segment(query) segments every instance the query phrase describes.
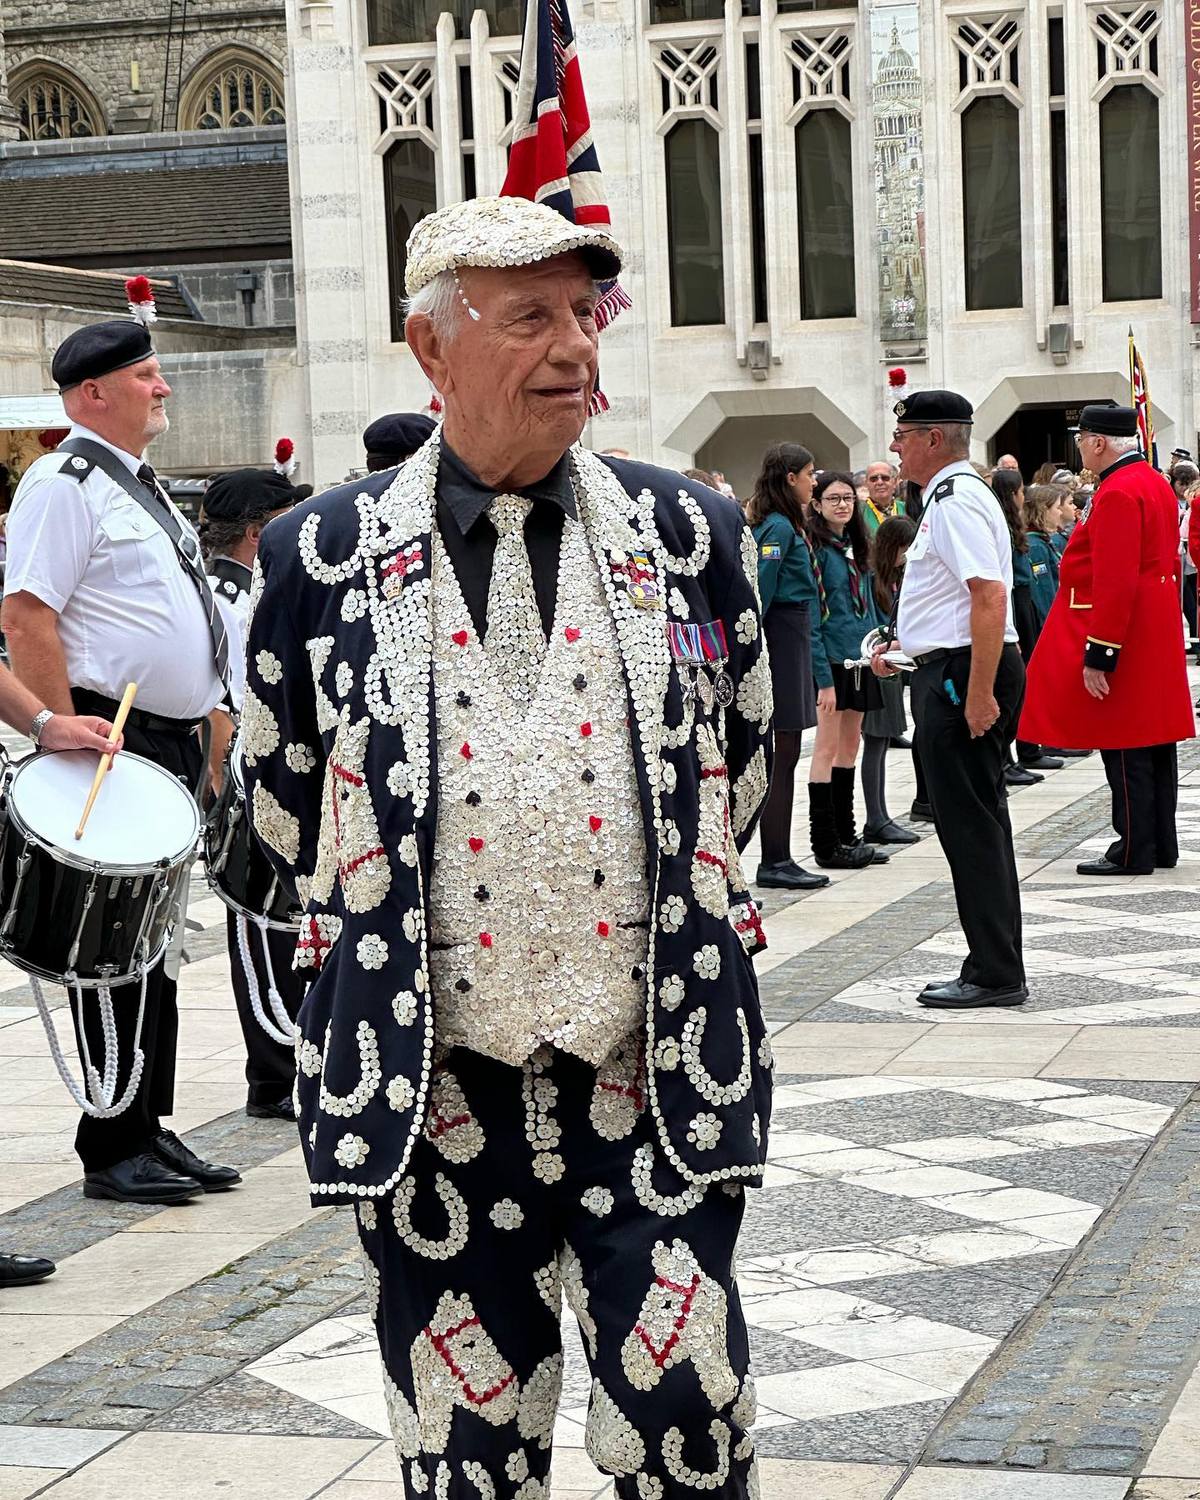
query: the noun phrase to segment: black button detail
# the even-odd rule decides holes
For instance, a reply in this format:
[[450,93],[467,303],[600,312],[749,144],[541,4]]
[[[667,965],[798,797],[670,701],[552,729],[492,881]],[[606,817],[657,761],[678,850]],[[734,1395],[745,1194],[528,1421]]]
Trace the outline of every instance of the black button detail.
[[461,707],[467,707],[471,705],[472,700],[469,694],[462,690],[457,693],[456,702]]
[[466,993],[472,988],[470,981],[465,978],[461,978],[456,981],[455,988],[461,993]]
[[595,774],[590,768],[584,770],[582,773],[581,778],[585,783],[590,784],[594,782],[595,778]]
[[485,885],[480,885],[475,889],[474,896],[477,901],[486,901],[490,899],[491,894],[489,889]]
[[606,877],[603,871],[599,869],[594,871],[593,880],[595,886],[599,887],[603,885]]
[[465,801],[469,806],[476,806],[480,804],[481,800],[480,794],[476,791],[471,791],[466,794]]
[[641,980],[645,975],[645,970],[640,966],[634,966],[631,971],[631,979],[635,981]]
[[573,685],[577,691],[583,691],[587,685],[587,678],[582,674],[578,674],[573,681]]

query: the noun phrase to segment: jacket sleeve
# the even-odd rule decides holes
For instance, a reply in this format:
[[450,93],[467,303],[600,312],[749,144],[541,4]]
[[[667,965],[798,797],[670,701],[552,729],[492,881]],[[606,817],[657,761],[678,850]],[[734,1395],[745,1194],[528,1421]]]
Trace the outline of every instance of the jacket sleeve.
[[251,821],[275,869],[304,906],[316,862],[325,756],[317,720],[313,666],[292,616],[287,589],[288,560],[274,557],[270,538],[262,539],[251,594],[251,614],[247,635],[246,685],[239,734],[243,751],[247,801]]
[[813,567],[819,567],[819,559],[814,563],[814,552],[807,546],[803,549],[805,567],[811,586],[809,609],[813,674],[818,689],[833,687],[833,678],[825,636],[825,623],[821,618],[820,595]]
[[1187,535],[1187,551],[1193,563],[1198,565],[1197,560],[1200,556],[1200,495],[1190,502]]
[[[762,615],[758,595],[758,547],[752,532],[742,523],[739,537],[733,536],[733,550],[740,549],[740,563],[728,556],[724,570],[730,580],[720,615],[724,625],[729,656],[727,667],[734,686],[734,698],[725,715],[725,758],[728,780],[732,831],[738,851],[744,849],[754,829],[766,797],[773,755],[771,720],[773,706],[769,660],[762,631]],[[714,564],[721,566],[721,559],[714,557]]]
[[[766,613],[774,601],[783,565],[792,549],[798,542],[794,529],[789,525],[785,528],[772,526],[769,520],[759,529],[757,536],[757,557],[758,583],[762,614]],[[778,555],[765,555],[763,551],[778,548]]]
[[1136,599],[1142,548],[1142,508],[1135,496],[1125,490],[1114,488],[1101,497],[1087,522],[1092,535],[1092,607],[1083,666],[1111,673],[1116,670]]

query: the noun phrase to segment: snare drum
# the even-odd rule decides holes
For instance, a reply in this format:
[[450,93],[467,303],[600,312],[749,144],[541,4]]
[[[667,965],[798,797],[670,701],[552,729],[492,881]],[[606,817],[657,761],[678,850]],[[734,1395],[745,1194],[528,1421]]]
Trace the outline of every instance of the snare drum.
[[235,739],[227,761],[221,792],[205,831],[205,860],[208,880],[215,893],[230,910],[274,930],[296,932],[303,914],[282,885],[258,839],[247,815],[242,757],[239,742]]
[[113,986],[136,980],[162,953],[200,833],[199,813],[192,795],[174,776],[153,762],[126,751],[116,756],[100,790],[81,840],[73,835],[93,780],[98,756],[89,750],[40,753],[17,764],[6,776],[0,832],[0,953],[29,974],[58,982]]

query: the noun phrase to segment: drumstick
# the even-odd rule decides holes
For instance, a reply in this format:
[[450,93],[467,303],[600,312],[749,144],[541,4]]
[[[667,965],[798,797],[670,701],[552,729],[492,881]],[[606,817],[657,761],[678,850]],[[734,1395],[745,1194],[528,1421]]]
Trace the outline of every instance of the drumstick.
[[[101,756],[87,800],[74,836],[77,841],[81,839],[102,783],[112,764],[113,754],[105,751]],[[127,685],[112,726],[110,737],[114,742],[120,738],[137,690],[137,684],[132,682]]]

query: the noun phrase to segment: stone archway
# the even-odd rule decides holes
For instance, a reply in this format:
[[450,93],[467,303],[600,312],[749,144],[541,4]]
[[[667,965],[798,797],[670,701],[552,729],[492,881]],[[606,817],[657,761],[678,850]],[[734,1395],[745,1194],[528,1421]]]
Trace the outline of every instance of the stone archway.
[[[977,446],[975,452],[981,461],[986,458],[988,443],[1022,407],[1078,406],[1090,401],[1111,400],[1128,406],[1130,399],[1129,372],[1108,369],[1090,372],[1073,371],[1051,374],[1009,376],[997,384],[982,402],[976,406],[973,439]],[[1152,401],[1152,414],[1156,432],[1170,433],[1176,420]]]

